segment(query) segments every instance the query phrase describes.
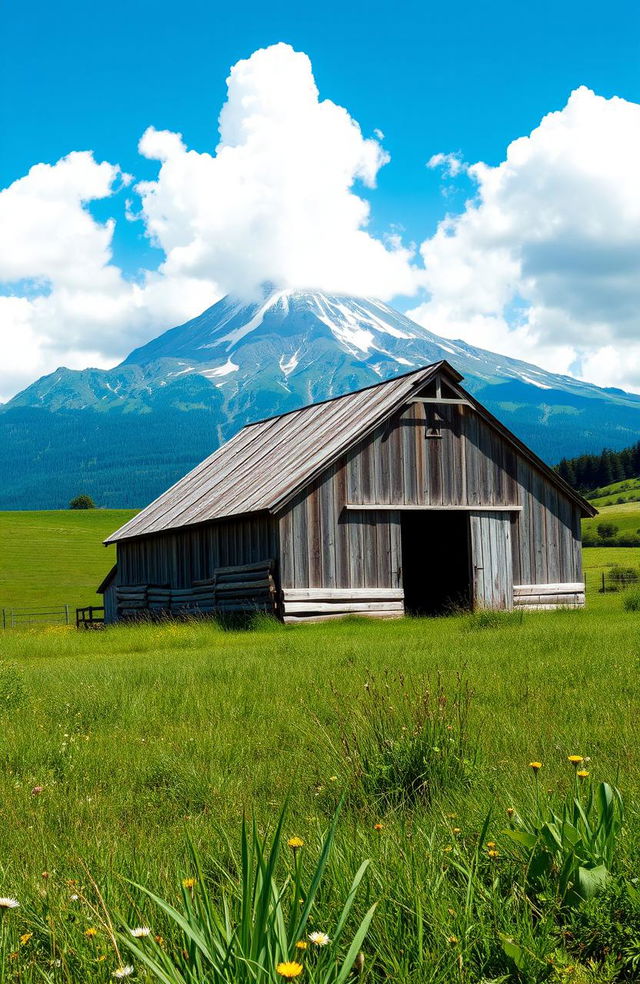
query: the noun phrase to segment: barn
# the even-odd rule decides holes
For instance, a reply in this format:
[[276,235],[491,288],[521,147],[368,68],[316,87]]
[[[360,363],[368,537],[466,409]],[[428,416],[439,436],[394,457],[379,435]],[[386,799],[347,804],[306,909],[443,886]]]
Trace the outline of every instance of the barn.
[[443,613],[453,608],[540,609],[584,605],[580,520],[597,512],[462,387],[462,376],[448,363],[440,362],[358,391],[249,425],[105,541],[117,545],[117,566],[102,586],[110,620],[143,615],[267,611],[289,623],[359,614],[380,617]]

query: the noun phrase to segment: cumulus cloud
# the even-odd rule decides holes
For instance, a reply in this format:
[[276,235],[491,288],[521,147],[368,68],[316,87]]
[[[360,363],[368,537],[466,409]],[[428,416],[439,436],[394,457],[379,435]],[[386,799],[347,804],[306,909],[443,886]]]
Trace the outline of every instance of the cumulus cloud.
[[[619,98],[605,99],[583,87],[573,92],[563,110],[547,115],[529,136],[515,140],[508,148],[505,160],[494,168],[480,162],[465,169],[477,186],[477,193],[461,214],[442,220],[435,235],[421,245],[429,300],[410,314],[434,331],[597,382],[640,390],[640,106]],[[452,175],[451,155],[439,154],[430,159],[430,166],[444,166]]]
[[[0,369],[0,400],[58,364],[111,366],[131,348],[162,330],[199,313],[226,292],[251,294],[265,279],[287,286],[304,286],[383,296],[414,292],[418,280],[412,254],[394,235],[380,241],[367,231],[370,205],[357,189],[374,189],[378,171],[389,160],[380,143],[382,134],[367,139],[345,109],[319,97],[308,56],[279,43],[235,64],[228,79],[228,95],[219,117],[219,143],[210,153],[187,149],[180,134],[148,128],[138,145],[142,156],[160,162],[157,179],[136,184],[114,164],[96,161],[91,153],[72,153],[54,165],[40,164],[0,194],[0,281],[9,286],[0,297],[0,333],[16,353]],[[99,223],[90,215],[90,203],[112,197],[126,184],[125,220],[143,222],[146,234],[165,254],[157,270],[141,272],[135,281],[126,280],[112,258],[114,219]]]
[[[377,238],[369,229],[369,194],[388,159],[378,129],[368,138],[345,108],[319,96],[308,57],[281,43],[256,52],[230,69],[227,99],[219,115],[219,142],[207,152],[187,147],[180,134],[149,127],[140,139],[139,154],[158,163],[156,179],[137,182],[113,163],[97,161],[90,152],[74,152],[54,164],[39,164],[0,193],[0,401],[62,363],[74,367],[113,365],[133,347],[198,313],[227,292],[251,294],[261,282],[391,298],[423,291],[424,302],[409,313],[433,331],[592,380],[640,390],[640,106],[621,99],[605,99],[582,87],[572,94],[564,109],[547,115],[530,135],[513,141],[500,165],[466,164],[461,153],[435,153],[427,163],[451,183],[461,178],[475,189],[461,214],[447,216],[416,253],[395,234]],[[159,267],[126,279],[114,259],[114,218],[99,222],[91,212],[95,201],[136,224],[163,253]]]
[[345,109],[319,97],[308,57],[283,43],[258,51],[232,68],[228,82],[228,98],[219,117],[220,140],[214,155],[187,149],[179,134],[148,129],[138,146],[142,155],[161,162],[157,180],[138,184],[143,217],[151,237],[167,254],[162,273],[205,277],[213,271],[225,290],[248,292],[267,279],[285,286],[305,286],[389,297],[416,291],[417,273],[411,263],[412,254],[394,239],[383,242],[368,233],[369,203],[354,191],[356,183],[373,189],[379,169],[389,160],[378,139],[366,138]]

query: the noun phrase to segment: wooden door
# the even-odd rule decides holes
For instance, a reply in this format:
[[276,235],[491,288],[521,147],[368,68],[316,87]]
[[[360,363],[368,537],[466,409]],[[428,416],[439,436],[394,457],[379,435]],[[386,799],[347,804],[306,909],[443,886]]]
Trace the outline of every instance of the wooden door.
[[477,609],[511,610],[513,606],[513,575],[510,514],[506,512],[474,512],[470,514],[471,557],[473,580],[473,605]]

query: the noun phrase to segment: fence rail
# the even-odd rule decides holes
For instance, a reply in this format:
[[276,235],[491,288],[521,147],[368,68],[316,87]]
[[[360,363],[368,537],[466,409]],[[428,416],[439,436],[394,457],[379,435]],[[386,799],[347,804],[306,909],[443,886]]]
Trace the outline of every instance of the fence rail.
[[76,609],[76,627],[85,629],[92,628],[103,627],[105,611],[104,607],[100,606],[90,606]]
[[44,608],[2,608],[2,629],[25,627],[33,625],[54,624],[70,625],[70,606],[68,604],[59,606],[51,606]]

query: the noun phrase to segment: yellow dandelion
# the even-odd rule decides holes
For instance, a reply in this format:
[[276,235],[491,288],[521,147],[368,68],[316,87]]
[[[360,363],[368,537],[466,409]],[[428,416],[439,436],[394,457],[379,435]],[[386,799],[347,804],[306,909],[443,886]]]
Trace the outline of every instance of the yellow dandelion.
[[490,849],[487,853],[490,858],[494,859],[500,856],[498,851],[494,849]]
[[529,763],[529,767],[533,770],[534,774],[538,774],[537,773],[542,767],[542,763],[538,761],[533,761]]
[[588,770],[581,769],[583,770],[577,770],[577,776],[582,779],[588,778],[589,774]]
[[94,927],[89,927],[84,931],[84,935],[88,938],[91,938],[96,936],[98,932],[98,930]]
[[373,829],[378,832],[382,830],[384,828],[384,824],[380,822],[378,822],[373,825]]
[[298,940],[295,945],[296,949],[304,951],[308,948],[308,943],[304,940]]
[[182,880],[182,884],[185,889],[193,890],[197,883],[197,878],[193,877],[187,877]]
[[288,846],[295,852],[296,851],[304,846],[304,840],[298,836],[294,836],[289,838],[287,842]]
[[33,936],[33,932],[26,932],[19,937],[19,941],[21,945],[25,945],[31,940]]
[[461,828],[457,827],[453,827],[455,828],[452,828],[452,833],[456,835],[460,834],[461,832]]
[[568,755],[568,761],[576,768],[584,761],[584,757],[580,755]]
[[457,944],[458,942],[458,938],[454,935],[452,935],[448,937],[448,942],[453,945]]
[[302,964],[294,961],[279,962],[276,967],[276,972],[286,980],[291,980],[299,976],[303,970]]
[[496,847],[496,843],[493,841],[488,841],[486,845],[488,847],[486,848],[492,849]]

